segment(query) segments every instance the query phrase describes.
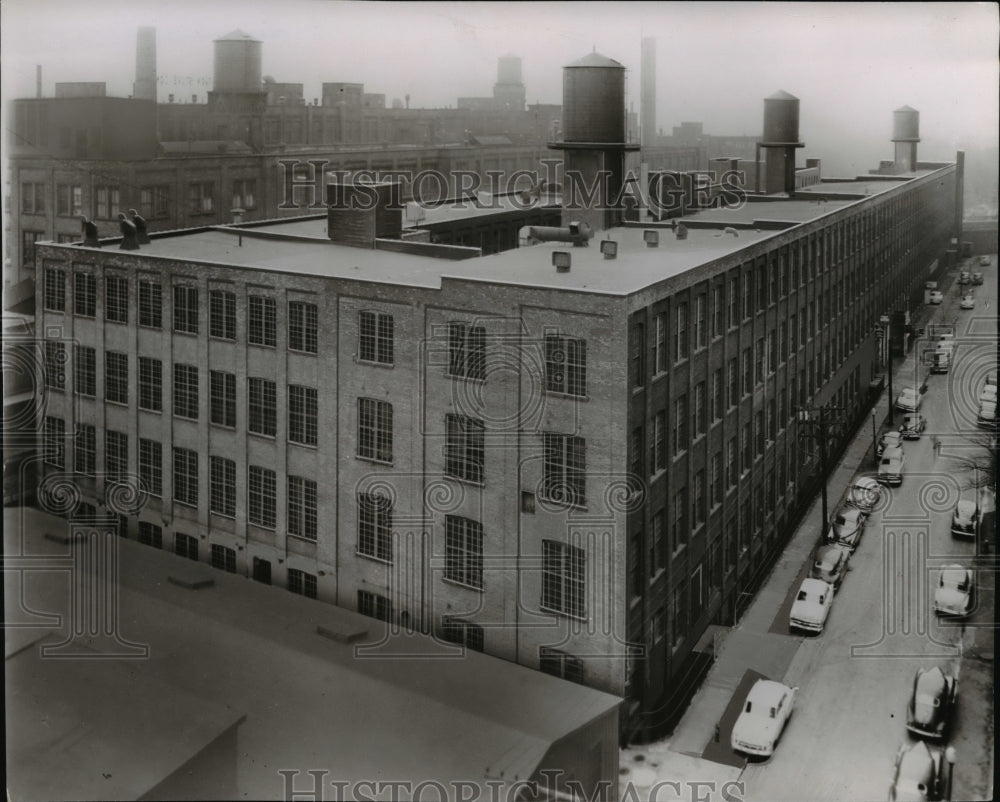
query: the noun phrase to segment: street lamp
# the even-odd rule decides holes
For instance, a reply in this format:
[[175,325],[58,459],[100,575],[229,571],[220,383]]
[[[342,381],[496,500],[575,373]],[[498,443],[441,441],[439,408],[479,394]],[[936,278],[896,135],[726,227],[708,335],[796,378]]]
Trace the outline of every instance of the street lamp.
[[886,315],[882,315],[879,320],[883,343],[883,347],[885,355],[885,361],[888,377],[888,386],[889,396],[888,403],[887,424],[890,429],[893,425],[893,405],[894,403],[892,377],[892,356],[890,340],[890,318]]
[[944,798],[946,800],[952,800],[953,778],[954,764],[955,764],[957,757],[956,749],[950,745],[945,751],[945,757],[949,767],[948,769],[947,788]]
[[871,414],[872,420],[873,442],[873,458],[877,460],[878,456],[877,451],[877,439],[876,416],[876,410],[872,408]]

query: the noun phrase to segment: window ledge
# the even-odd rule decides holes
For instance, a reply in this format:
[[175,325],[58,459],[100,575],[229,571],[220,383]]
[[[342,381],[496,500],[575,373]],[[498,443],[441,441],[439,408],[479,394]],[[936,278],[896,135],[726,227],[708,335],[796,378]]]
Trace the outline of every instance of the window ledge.
[[[356,458],[365,462],[392,467],[395,463],[391,460],[384,460],[373,457],[368,457],[356,454]],[[311,448],[316,448],[316,446],[312,446]]]
[[393,563],[391,559],[380,558],[376,556],[368,554],[355,550],[355,555],[366,559],[375,562],[385,565],[392,565]]
[[384,362],[362,359],[355,356],[354,360],[356,364],[388,369],[394,368],[394,362]]
[[479,593],[484,593],[484,587],[472,585],[457,580],[446,577],[442,577],[442,581],[450,585],[462,588]]
[[544,393],[549,396],[576,401],[589,401],[590,397],[587,395],[578,395],[571,393],[564,392],[546,389]]
[[578,621],[585,622],[590,619],[586,616],[547,607],[543,604],[539,604],[539,609],[542,611],[558,615]]

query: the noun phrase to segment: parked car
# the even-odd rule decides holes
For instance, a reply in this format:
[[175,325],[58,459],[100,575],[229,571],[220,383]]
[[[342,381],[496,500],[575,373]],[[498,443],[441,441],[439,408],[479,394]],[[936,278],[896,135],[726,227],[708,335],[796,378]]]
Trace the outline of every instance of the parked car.
[[975,502],[968,499],[960,499],[955,508],[951,525],[951,534],[956,537],[975,538],[978,529],[979,519],[979,511]]
[[977,416],[977,425],[982,428],[994,428],[996,425],[996,402],[992,401],[985,401],[980,403],[979,410]]
[[921,402],[921,395],[916,388],[908,387],[902,390],[899,394],[896,401],[896,407],[901,410],[917,412]]
[[749,692],[743,708],[732,729],[731,744],[733,750],[753,755],[768,756],[773,754],[778,740],[792,712],[797,688],[790,688],[778,682],[762,679],[758,679]]
[[943,739],[950,721],[957,696],[958,686],[957,678],[947,674],[939,667],[927,669],[918,669],[915,674],[907,712],[907,728],[914,736],[937,739]]
[[847,503],[856,508],[866,513],[870,513],[878,503],[881,497],[881,488],[877,480],[870,476],[860,476],[854,481],[847,494]]
[[901,431],[889,431],[884,433],[880,439],[876,451],[876,456],[881,456],[887,448],[893,448],[902,447],[903,439],[903,435]]
[[897,447],[895,448],[888,448],[882,454],[878,472],[878,478],[879,482],[892,486],[901,486],[904,462],[904,457],[902,448]]
[[992,372],[988,373],[985,379],[985,385],[990,386],[997,387],[997,372]]
[[996,403],[997,397],[997,390],[996,385],[983,384],[984,385],[980,393],[979,400],[980,404],[984,403]]
[[943,755],[940,750],[930,748],[925,741],[919,741],[911,747],[900,746],[896,759],[893,783],[889,791],[889,802],[923,802],[940,799],[943,791]]
[[978,258],[978,264],[981,266],[990,266],[991,262],[991,256],[987,255],[980,255]]
[[929,292],[928,301],[930,304],[937,305],[941,304],[943,299],[943,295],[941,291],[936,290]]
[[832,585],[835,590],[840,586],[846,573],[851,551],[850,547],[842,544],[829,544],[821,546],[817,549],[813,564],[810,570],[810,578],[816,579]]
[[826,543],[838,543],[848,546],[852,552],[856,549],[862,535],[867,517],[865,513],[855,507],[845,506],[833,517],[826,538]]
[[912,413],[904,416],[903,422],[898,431],[904,440],[917,440],[926,428],[926,419],[920,413]]
[[802,581],[800,588],[792,605],[789,616],[789,628],[817,633],[822,632],[832,604],[835,590],[832,585],[819,579],[807,578]]
[[930,353],[930,373],[947,373],[950,368],[952,353],[952,349],[948,347],[946,348],[939,348]]
[[969,271],[961,271],[957,284],[964,285],[971,283],[971,275]]
[[974,578],[972,570],[957,564],[953,564],[942,568],[934,598],[934,610],[937,614],[960,617],[967,616],[972,610],[974,587]]
[[973,295],[969,294],[962,297],[960,304],[960,308],[964,310],[972,310],[975,306],[975,300]]
[[972,275],[972,285],[982,285],[984,282],[984,273],[976,271]]

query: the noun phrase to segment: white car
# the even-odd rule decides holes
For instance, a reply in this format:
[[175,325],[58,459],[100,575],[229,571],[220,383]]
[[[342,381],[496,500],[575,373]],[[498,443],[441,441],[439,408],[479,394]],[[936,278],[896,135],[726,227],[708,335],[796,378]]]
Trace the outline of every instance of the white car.
[[904,461],[903,449],[898,447],[896,448],[889,448],[882,454],[878,471],[878,481],[890,486],[897,486],[901,485],[903,472]]
[[921,396],[917,389],[910,387],[906,387],[899,394],[896,401],[896,407],[901,410],[915,412],[919,409],[921,401]]
[[773,754],[778,740],[792,712],[797,688],[790,688],[778,682],[759,678],[749,692],[743,708],[732,729],[731,744],[733,750],[753,755],[768,756]]
[[997,398],[997,389],[996,385],[985,384],[980,393],[979,399],[980,404],[985,403],[991,403],[996,404]]
[[970,294],[963,296],[963,297],[960,303],[960,308],[964,310],[972,310],[975,306],[975,300],[973,295]]
[[938,305],[942,303],[943,295],[941,291],[934,290],[929,293],[928,300],[930,304]]
[[881,488],[877,480],[869,476],[861,476],[856,479],[848,491],[847,503],[869,514],[879,502],[881,495]]
[[888,431],[883,434],[878,444],[876,451],[876,456],[880,456],[889,448],[901,447],[904,439],[901,431]]
[[977,532],[979,519],[979,511],[974,501],[967,499],[959,499],[954,512],[951,527],[952,536],[967,538],[975,538]]
[[968,615],[972,610],[974,587],[973,571],[957,564],[944,567],[940,572],[938,585],[935,591],[934,600],[934,612],[943,615],[963,617]]
[[819,579],[805,578],[802,583],[790,610],[789,621],[789,628],[818,633],[822,632],[831,607],[834,595],[834,586]]
[[856,550],[863,532],[867,516],[860,509],[852,507],[845,507],[835,515],[828,530],[826,539],[828,543],[838,543],[848,546],[852,551]]
[[991,257],[988,255],[980,255],[978,259],[978,264],[981,266],[989,266],[991,263]]
[[894,779],[888,795],[890,802],[924,802],[941,799],[942,793],[944,759],[941,750],[929,748],[925,741],[919,741],[910,747],[901,746],[897,754]]

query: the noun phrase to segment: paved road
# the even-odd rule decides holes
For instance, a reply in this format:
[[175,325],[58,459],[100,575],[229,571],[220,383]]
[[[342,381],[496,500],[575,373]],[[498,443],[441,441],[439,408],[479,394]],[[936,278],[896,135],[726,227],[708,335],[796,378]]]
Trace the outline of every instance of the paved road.
[[[993,574],[979,561],[979,609],[964,625],[941,621],[932,613],[933,587],[939,566],[956,562],[971,567],[975,561],[975,544],[950,537],[950,518],[958,497],[974,498],[973,490],[963,488],[973,477],[959,473],[951,456],[969,452],[969,437],[975,437],[975,397],[987,370],[996,370],[996,260],[986,272],[986,284],[976,288],[977,309],[958,310],[958,285],[948,292],[934,322],[958,321],[958,341],[952,373],[931,377],[921,410],[929,420],[929,431],[919,440],[905,443],[906,466],[903,484],[889,493],[884,504],[872,515],[822,635],[804,639],[783,680],[800,688],[797,707],[774,757],[765,763],[749,763],[742,775],[746,800],[885,800],[891,780],[895,755],[900,745],[914,743],[905,730],[906,704],[915,669],[937,665],[959,674],[959,706],[950,742],[957,750],[953,799],[991,798],[992,744]],[[895,368],[895,391],[927,373],[915,360],[921,349],[919,342],[909,357]],[[935,456],[931,434],[942,438],[941,454]]]

